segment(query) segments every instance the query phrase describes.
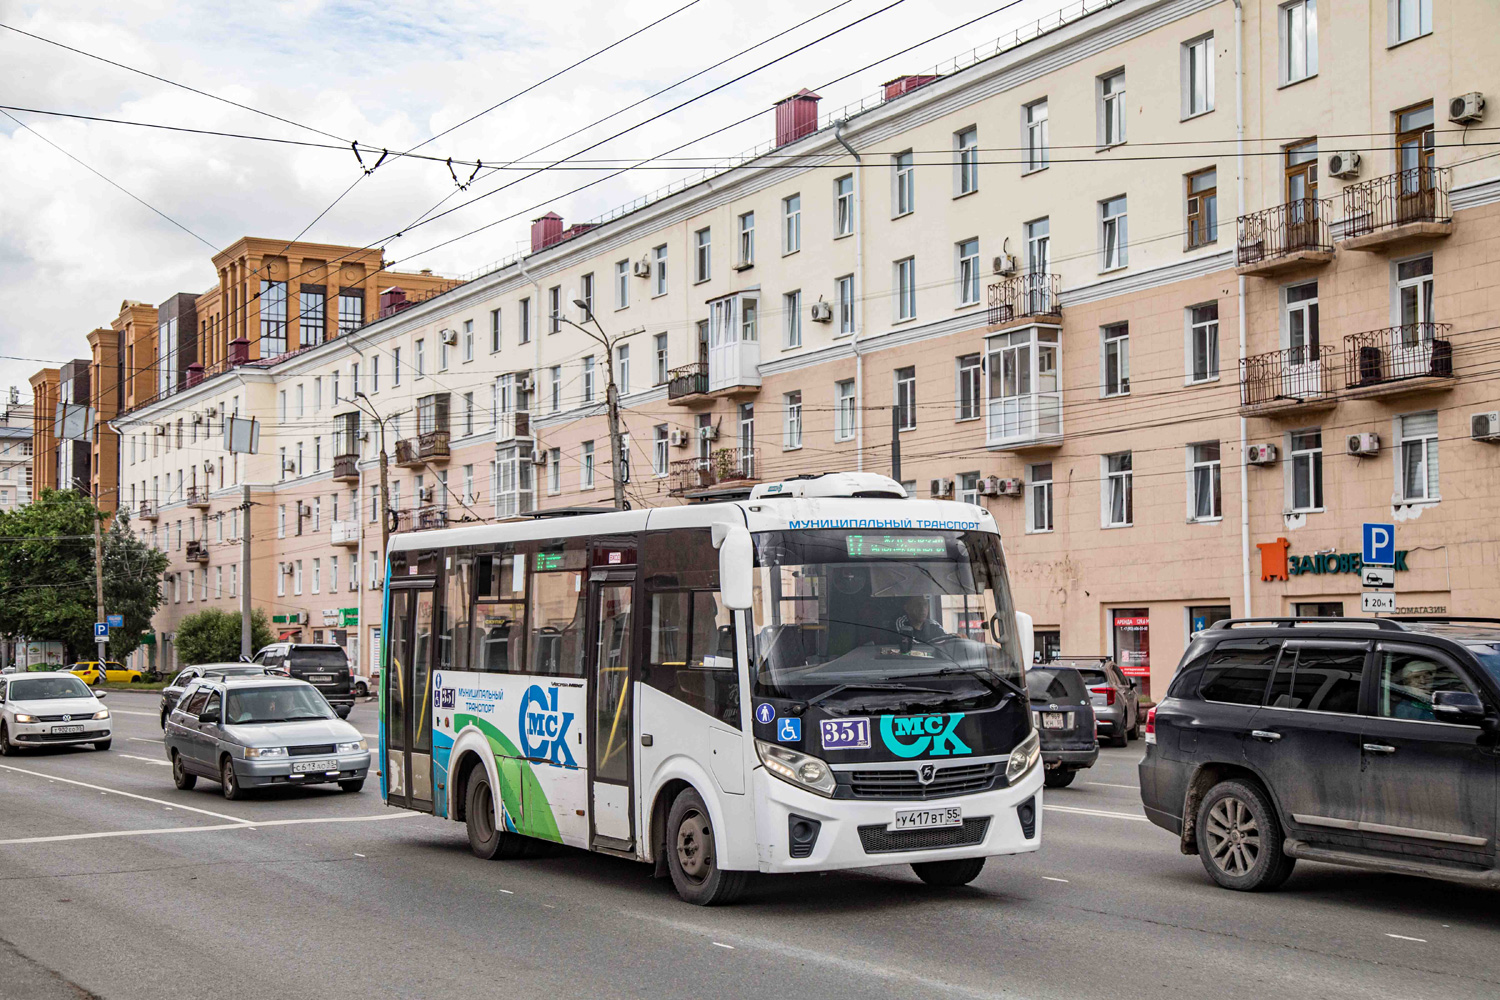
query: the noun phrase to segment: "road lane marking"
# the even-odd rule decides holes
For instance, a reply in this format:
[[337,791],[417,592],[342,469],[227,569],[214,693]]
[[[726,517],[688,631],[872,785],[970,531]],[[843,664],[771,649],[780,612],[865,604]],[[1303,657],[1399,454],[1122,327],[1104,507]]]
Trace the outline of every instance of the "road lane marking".
[[1080,783],[1086,785],[1108,787],[1131,790],[1134,791],[1139,791],[1139,786],[1135,785],[1100,782],[1089,781]]
[[112,714],[130,715],[154,718],[160,718],[159,713],[151,712],[144,712],[111,708],[110,710]]
[[[102,794],[114,794],[165,806],[174,804],[168,801],[93,784],[8,765],[0,764],[0,768],[14,772],[48,779],[98,791]],[[249,823],[243,818],[176,803],[178,808],[237,823]]]
[[152,764],[163,766],[171,766],[171,762],[152,758],[148,758],[126,753],[118,753],[114,756],[142,761]]
[[1052,881],[1062,883],[1069,883],[1069,879],[1060,878],[1056,877],[1042,876],[1044,880]]
[[1420,943],[1428,943],[1426,939],[1390,933],[1385,933],[1387,937],[1399,940]]
[[241,829],[254,831],[259,827],[365,822],[401,819],[422,815],[416,812],[405,811],[399,812],[350,817],[318,817],[260,821],[252,823],[247,821],[186,827],[172,827],[45,836],[0,840],[0,846],[171,834],[190,834]]
[[164,745],[164,740],[147,738],[132,737],[128,737],[128,740],[133,741],[155,743],[155,744]]
[[1075,807],[1046,804],[1044,810],[1065,813],[1143,822],[1149,822],[1144,815]]
[[712,942],[714,946],[729,950],[736,950],[734,946],[720,942],[716,941]]

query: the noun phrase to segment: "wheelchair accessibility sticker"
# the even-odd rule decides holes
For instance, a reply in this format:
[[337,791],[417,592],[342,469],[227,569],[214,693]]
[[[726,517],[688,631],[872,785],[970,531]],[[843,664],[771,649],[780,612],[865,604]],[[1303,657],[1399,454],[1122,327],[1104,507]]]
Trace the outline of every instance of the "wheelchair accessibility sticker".
[[779,720],[777,728],[777,741],[782,742],[801,742],[801,718],[784,717]]

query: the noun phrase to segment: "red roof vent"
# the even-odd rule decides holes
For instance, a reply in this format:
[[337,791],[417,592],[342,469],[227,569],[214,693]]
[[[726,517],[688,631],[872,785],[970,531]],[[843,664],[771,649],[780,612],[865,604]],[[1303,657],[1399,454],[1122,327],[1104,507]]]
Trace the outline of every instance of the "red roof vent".
[[884,83],[884,99],[888,101],[932,82],[937,79],[937,75],[906,75]]
[[806,88],[776,104],[776,143],[778,147],[792,142],[816,131],[818,127],[818,103],[821,97]]
[[380,317],[384,318],[395,314],[409,305],[406,294],[400,287],[393,286],[381,292],[379,297],[380,305]]
[[563,231],[563,219],[555,213],[550,212],[532,221],[530,232],[531,251],[534,253],[553,245],[561,240]]

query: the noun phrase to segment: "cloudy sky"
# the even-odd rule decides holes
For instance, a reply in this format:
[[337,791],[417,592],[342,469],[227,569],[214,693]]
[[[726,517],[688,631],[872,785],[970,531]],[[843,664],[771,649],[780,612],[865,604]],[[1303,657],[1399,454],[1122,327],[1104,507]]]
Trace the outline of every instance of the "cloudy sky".
[[[771,103],[804,86],[820,90],[825,112],[870,95],[889,77],[927,69],[1079,2],[1075,0],[756,0],[653,0],[401,3],[305,0],[228,5],[191,0],[136,0],[128,4],[0,1],[1,23],[308,126],[283,123],[0,28],[0,105],[333,144],[327,149],[141,128],[13,110],[0,121],[0,383],[29,393],[27,379],[37,368],[88,355],[86,332],[109,324],[126,298],[158,303],[179,291],[202,292],[215,282],[211,251],[246,235],[291,239],[358,178],[359,182],[304,238],[360,246],[380,241],[399,266],[461,275],[520,249],[529,219],[550,207],[570,221],[589,219],[671,182],[683,170],[634,170],[571,195],[567,193],[605,174],[594,170],[498,171],[459,193],[444,163],[395,158],[365,178],[347,140],[404,151],[685,5],[688,9],[421,148],[421,152],[489,163],[553,161],[628,128],[811,42],[809,47],[580,156],[644,159],[760,111],[759,117],[674,154],[708,157],[732,156],[772,137]],[[570,139],[568,134],[767,38],[766,44]],[[999,13],[837,83],[827,82],[998,7]],[[420,227],[409,224],[449,194],[444,210],[492,190],[493,195]],[[159,216],[38,137],[47,139],[173,220]],[[487,223],[497,224],[438,249],[428,249]]]

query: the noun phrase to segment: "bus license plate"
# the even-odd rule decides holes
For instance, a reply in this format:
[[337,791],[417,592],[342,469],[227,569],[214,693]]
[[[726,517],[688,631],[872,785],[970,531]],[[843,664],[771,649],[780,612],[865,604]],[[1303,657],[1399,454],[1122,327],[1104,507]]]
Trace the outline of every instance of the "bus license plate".
[[893,822],[886,828],[890,831],[905,831],[909,830],[963,826],[962,813],[960,806],[950,806],[941,808],[896,810]]
[[339,770],[339,762],[335,759],[330,760],[299,761],[292,764],[293,773],[334,771]]
[[80,725],[70,725],[66,726],[53,726],[49,732],[57,734],[66,734],[81,733],[84,731],[84,727]]
[[1067,720],[1067,713],[1059,712],[1042,712],[1042,728],[1050,730],[1058,730],[1066,728]]
[[331,683],[333,679],[332,675],[328,674],[308,674],[307,681],[314,684],[325,683]]

